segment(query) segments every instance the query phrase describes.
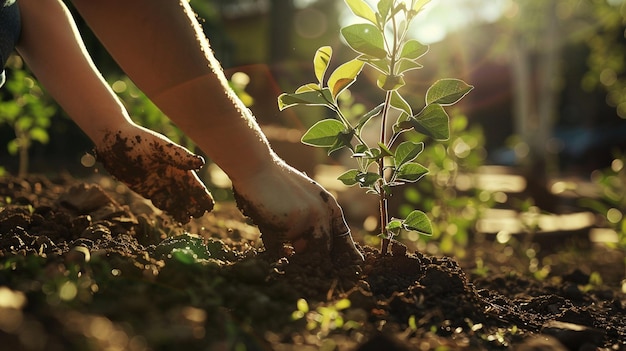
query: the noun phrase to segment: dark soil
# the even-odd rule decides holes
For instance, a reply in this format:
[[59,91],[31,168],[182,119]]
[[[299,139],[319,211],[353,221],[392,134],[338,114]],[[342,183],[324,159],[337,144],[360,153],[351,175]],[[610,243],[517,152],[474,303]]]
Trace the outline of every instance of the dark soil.
[[[264,254],[257,229],[241,216],[232,203],[218,203],[213,212],[182,227],[112,179],[103,177],[83,183],[72,178],[51,179],[33,176],[23,180],[8,177],[0,178],[0,281],[0,350],[439,350],[626,350],[626,298],[620,287],[624,272],[623,253],[593,246],[553,250],[540,256],[527,255],[528,247],[505,247],[487,240],[469,245],[467,258],[457,262],[453,258],[426,256],[395,243],[392,256],[381,257],[376,248],[362,247],[366,260],[361,266],[336,266],[326,258],[311,254],[271,260]],[[552,271],[538,279],[528,270],[537,259],[549,263]]]

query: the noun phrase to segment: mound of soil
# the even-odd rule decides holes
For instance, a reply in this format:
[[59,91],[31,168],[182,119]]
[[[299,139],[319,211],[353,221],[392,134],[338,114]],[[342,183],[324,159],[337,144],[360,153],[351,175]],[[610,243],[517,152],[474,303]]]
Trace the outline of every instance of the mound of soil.
[[[475,255],[463,263],[447,257],[426,256],[394,242],[393,255],[381,257],[377,249],[365,246],[361,248],[367,260],[362,264],[337,267],[325,257],[297,254],[274,261],[264,254],[257,229],[244,219],[232,203],[219,203],[212,213],[181,227],[145,201],[111,179],[102,177],[84,182],[67,177],[53,180],[33,175],[27,179],[0,178],[0,343],[5,350],[429,350],[626,350],[626,298],[620,289],[619,279],[623,279],[623,258],[594,247],[571,255],[586,261],[578,264],[571,260],[540,280],[520,267],[529,267],[508,253],[509,260],[503,259],[502,247],[486,241],[467,251],[485,252],[482,270],[477,270]],[[602,270],[622,278],[602,284],[592,282],[591,273]],[[588,257],[604,257],[602,269],[595,267]]]

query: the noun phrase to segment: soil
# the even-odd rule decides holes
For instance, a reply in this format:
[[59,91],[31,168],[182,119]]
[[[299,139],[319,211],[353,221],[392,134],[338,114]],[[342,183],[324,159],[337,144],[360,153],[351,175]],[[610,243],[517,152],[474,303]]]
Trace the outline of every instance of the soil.
[[0,346],[5,350],[429,350],[626,350],[626,299],[621,286],[624,275],[624,252],[587,244],[542,248],[531,245],[506,246],[490,240],[473,240],[462,259],[425,255],[394,242],[391,255],[382,258],[376,248],[360,246],[366,260],[362,265],[335,265],[326,256],[293,254],[276,260],[265,254],[256,227],[243,218],[232,202],[217,203],[213,212],[182,226],[106,175],[84,180],[62,177],[31,176],[26,179],[0,177],[0,303]]

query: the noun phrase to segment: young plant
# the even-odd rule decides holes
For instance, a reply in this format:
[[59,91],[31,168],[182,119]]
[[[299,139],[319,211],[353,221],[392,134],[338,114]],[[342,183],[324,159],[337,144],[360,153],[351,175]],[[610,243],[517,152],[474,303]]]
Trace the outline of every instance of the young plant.
[[[349,25],[341,29],[341,35],[358,56],[340,65],[325,79],[332,55],[332,47],[326,46],[317,49],[313,61],[317,82],[302,85],[293,93],[283,93],[278,98],[279,110],[298,105],[310,105],[325,106],[334,112],[337,118],[325,119],[314,124],[302,137],[302,142],[311,146],[327,148],[329,153],[345,148],[350,150],[357,166],[341,175],[338,179],[348,186],[357,185],[378,196],[379,203],[382,243],[381,254],[387,253],[390,240],[403,229],[419,232],[426,235],[432,234],[432,227],[426,214],[418,209],[411,212],[403,219],[389,218],[387,203],[393,187],[416,182],[428,172],[427,168],[415,161],[424,148],[423,142],[399,141],[401,134],[408,131],[418,132],[437,140],[449,139],[449,118],[443,107],[454,104],[474,88],[459,79],[443,79],[436,82],[426,91],[424,107],[416,113],[398,90],[405,85],[404,75],[407,71],[423,68],[418,60],[430,49],[408,35],[410,24],[430,0],[379,0],[375,10],[363,0],[344,0],[351,11],[366,22]],[[364,66],[370,67],[378,74],[377,85],[384,95],[384,100],[355,121],[348,121],[337,100],[357,79]],[[380,117],[380,137],[376,145],[370,145],[362,136],[363,129],[374,117]],[[397,116],[391,132],[386,127],[392,115]]]
[[47,100],[43,91],[31,77],[24,70],[15,67],[5,85],[0,92],[0,125],[7,124],[12,128],[15,134],[15,139],[9,141],[6,146],[8,151],[11,155],[17,155],[19,159],[18,177],[25,177],[28,172],[29,160],[29,150],[35,140],[45,145],[49,140],[48,130],[50,126],[52,117],[56,112],[56,106]]

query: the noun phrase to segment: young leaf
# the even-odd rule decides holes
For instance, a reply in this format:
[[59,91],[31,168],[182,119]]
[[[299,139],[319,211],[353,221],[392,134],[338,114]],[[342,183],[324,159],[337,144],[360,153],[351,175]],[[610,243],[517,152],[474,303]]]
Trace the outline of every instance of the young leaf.
[[466,95],[473,89],[473,86],[467,84],[459,79],[442,79],[437,81],[427,90],[426,97],[426,104],[428,105],[432,104],[449,105],[456,103]]
[[379,76],[377,83],[378,87],[383,90],[388,91],[394,91],[400,88],[405,85],[404,77],[400,75],[388,75],[384,74]]
[[393,127],[393,130],[394,134],[398,134],[402,132],[413,128],[414,123],[410,121],[415,118],[403,111],[401,113]]
[[405,164],[405,163],[413,161],[424,149],[424,144],[420,142],[421,143],[416,143],[409,141],[405,141],[399,145],[396,149],[394,157],[395,164],[398,168]]
[[420,164],[412,162],[407,162],[400,167],[396,172],[395,179],[410,182],[416,182],[428,173],[428,169]]
[[333,101],[336,101],[338,95],[346,89],[355,82],[356,78],[363,68],[364,62],[357,59],[354,59],[343,64],[333,71],[328,80],[328,85]]
[[397,219],[393,219],[387,224],[386,228],[386,232],[391,234],[392,236],[396,236],[400,234],[400,231],[403,227],[403,223],[401,220]]
[[313,62],[314,62],[314,68],[315,74],[320,86],[322,86],[325,73],[329,65],[330,60],[332,56],[332,48],[329,46],[323,46],[318,49],[315,54]]
[[396,73],[398,74],[402,74],[410,70],[419,69],[424,68],[422,67],[424,66],[417,62],[408,60],[400,60],[396,66]]
[[344,0],[353,13],[357,16],[367,20],[374,24],[378,24],[377,23],[376,15],[370,6],[363,0]]
[[390,72],[390,67],[389,69],[390,62],[389,58],[386,57],[382,59],[375,58],[365,55],[361,55],[358,59],[368,64],[372,67],[384,74],[389,74]]
[[449,117],[443,108],[438,104],[432,104],[426,106],[418,115],[409,119],[409,121],[415,130],[423,134],[431,137],[437,140],[445,140],[449,139]]
[[386,21],[386,20],[393,5],[394,0],[380,0],[378,3],[377,7],[380,14],[383,20]]
[[430,2],[432,0],[417,0],[414,5],[412,9],[416,14],[420,12],[424,6]]
[[49,140],[49,136],[47,131],[44,128],[36,127],[30,130],[30,136],[33,140],[38,141],[43,144],[47,144]]
[[344,185],[348,186],[352,186],[358,184],[358,181],[356,180],[357,176],[361,173],[356,169],[352,169],[348,171],[339,176],[337,179],[341,181]]
[[416,231],[422,234],[427,235],[432,235],[433,233],[432,227],[430,221],[427,216],[424,212],[418,210],[414,210],[409,214],[403,222],[404,228],[411,231]]
[[318,84],[314,83],[309,83],[305,84],[296,89],[295,93],[307,92],[312,91],[320,91],[320,87]]
[[400,58],[402,59],[415,60],[419,58],[428,52],[430,46],[425,45],[414,39],[411,39],[404,43],[401,51]]
[[351,142],[354,134],[354,130],[351,130],[347,131],[343,131],[336,136],[336,140],[335,141],[330,147],[328,150],[328,155],[329,155],[335,151],[339,150],[345,147],[352,148]]
[[371,24],[353,24],[341,29],[341,33],[350,47],[357,52],[380,59],[385,58],[387,54],[387,52],[384,47],[384,41],[382,33],[378,29],[377,27]]
[[391,106],[410,115],[412,115],[412,108],[407,102],[397,91],[392,91],[391,102]]
[[330,147],[334,145],[337,139],[338,135],[345,131],[345,126],[340,121],[333,119],[328,119],[317,122],[302,136],[301,142],[308,145],[319,147]]
[[379,142],[377,143],[383,156],[393,156],[393,152],[388,148],[388,146],[381,142]]
[[330,92],[327,87],[321,91],[317,90],[311,91],[305,91],[292,94],[286,93],[281,94],[278,99],[279,110],[283,110],[289,107],[297,105],[318,105],[330,107],[333,105],[328,101],[332,101],[332,97],[330,96]]
[[374,186],[374,185],[381,177],[378,173],[370,172],[362,172],[364,173],[359,173],[356,177],[356,179],[360,186],[364,188],[370,188]]
[[380,114],[384,106],[384,103],[381,103],[373,109],[368,112],[361,117],[358,122],[355,128],[358,130],[362,129],[365,124],[372,118]]

